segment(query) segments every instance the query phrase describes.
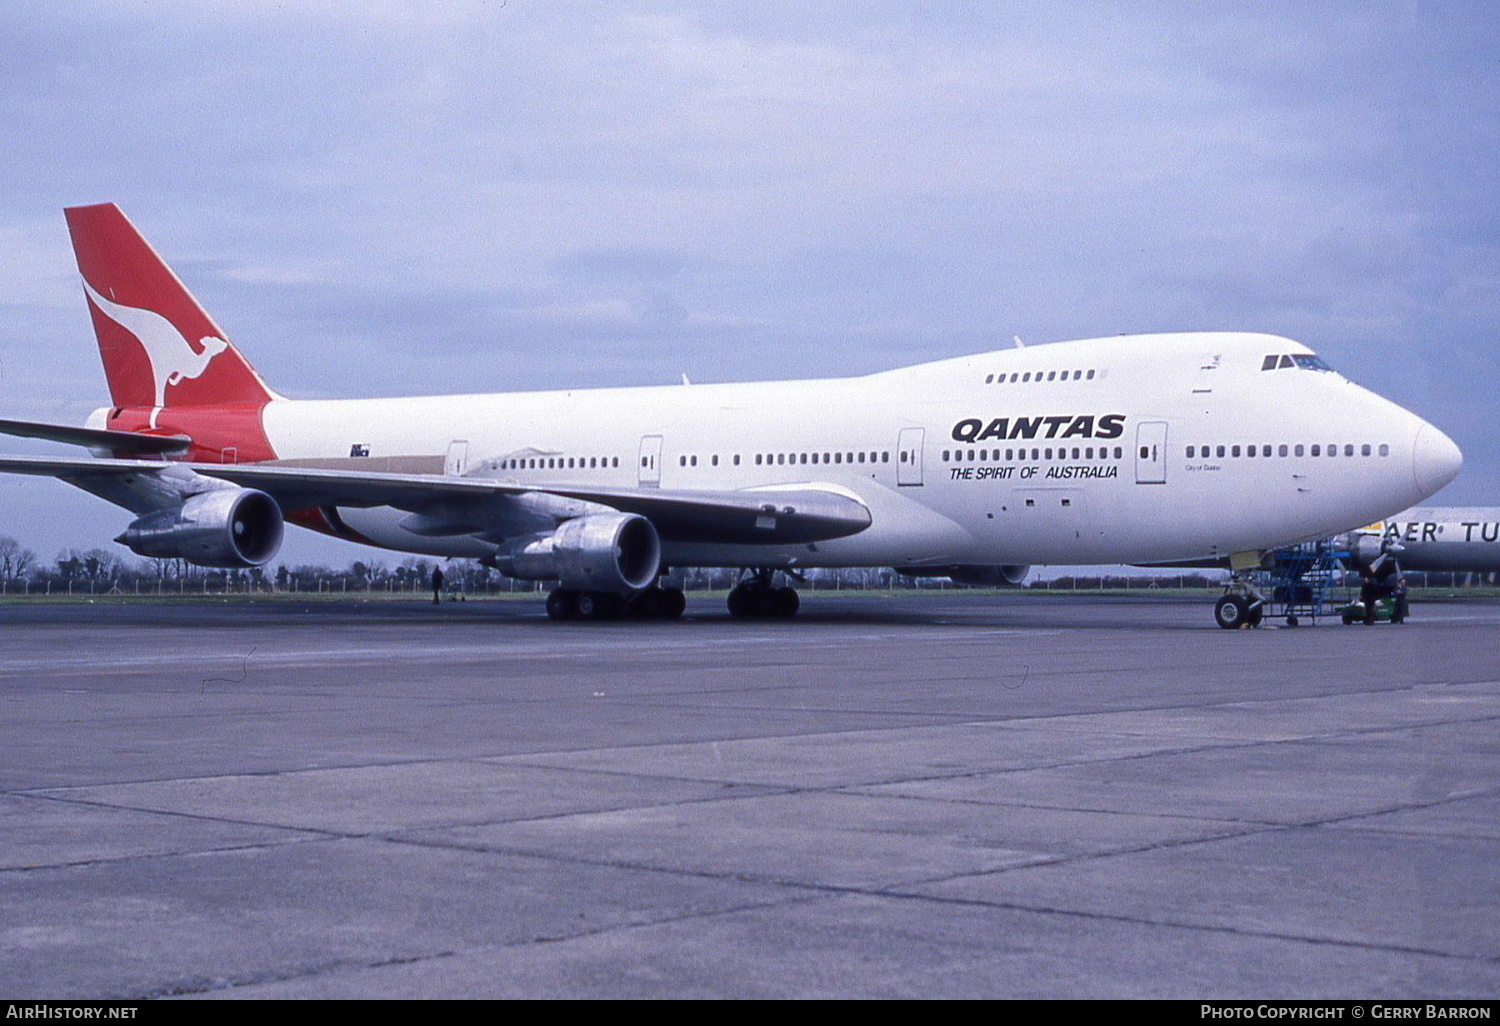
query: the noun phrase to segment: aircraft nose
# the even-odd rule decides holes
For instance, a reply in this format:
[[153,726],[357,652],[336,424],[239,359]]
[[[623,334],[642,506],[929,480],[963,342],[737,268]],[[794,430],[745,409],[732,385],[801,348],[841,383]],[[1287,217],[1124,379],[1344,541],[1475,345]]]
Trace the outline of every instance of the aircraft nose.
[[1456,444],[1444,433],[1430,424],[1424,423],[1417,433],[1413,447],[1413,470],[1416,486],[1424,498],[1432,495],[1452,480],[1458,474],[1463,462],[1463,456]]

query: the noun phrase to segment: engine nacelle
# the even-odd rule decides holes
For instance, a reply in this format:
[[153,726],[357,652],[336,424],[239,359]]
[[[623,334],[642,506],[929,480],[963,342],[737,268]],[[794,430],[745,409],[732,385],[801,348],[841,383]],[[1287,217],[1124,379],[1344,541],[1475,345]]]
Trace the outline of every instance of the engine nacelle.
[[895,568],[898,573],[908,576],[925,577],[948,577],[956,584],[979,587],[1020,587],[1032,569],[1030,565],[952,565],[937,567],[901,567]]
[[555,531],[514,541],[496,553],[492,564],[508,577],[531,580],[559,580],[562,587],[582,591],[631,594],[653,585],[661,569],[661,543],[652,522],[636,513],[602,513],[578,517],[564,522]]
[[1396,568],[1395,558],[1404,551],[1404,547],[1392,539],[1388,539],[1374,534],[1362,533],[1354,536],[1348,546],[1354,569],[1384,577]]
[[965,565],[950,568],[949,578],[957,584],[982,587],[1021,587],[1031,570],[1031,565]]
[[220,568],[244,568],[262,565],[278,552],[284,533],[284,522],[278,503],[263,491],[240,488],[222,488],[191,495],[176,510],[164,510],[141,517],[115,540],[139,555],[157,558],[182,558],[200,566]]

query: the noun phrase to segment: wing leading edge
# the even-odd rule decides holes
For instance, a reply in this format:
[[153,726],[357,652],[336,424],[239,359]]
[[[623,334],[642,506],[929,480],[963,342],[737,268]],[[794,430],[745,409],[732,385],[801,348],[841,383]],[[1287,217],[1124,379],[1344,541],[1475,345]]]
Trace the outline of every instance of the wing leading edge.
[[873,522],[868,507],[852,495],[810,483],[747,491],[670,490],[559,484],[536,486],[483,478],[310,469],[261,464],[162,463],[142,460],[0,456],[0,472],[57,477],[97,494],[106,494],[107,485],[153,478],[172,468],[268,493],[286,512],[321,507],[393,507],[429,517],[441,526],[430,533],[481,534],[491,531],[498,520],[522,520],[541,511],[567,519],[566,506],[559,510],[557,498],[646,516],[665,541],[715,541],[730,544],[801,544],[858,534]]

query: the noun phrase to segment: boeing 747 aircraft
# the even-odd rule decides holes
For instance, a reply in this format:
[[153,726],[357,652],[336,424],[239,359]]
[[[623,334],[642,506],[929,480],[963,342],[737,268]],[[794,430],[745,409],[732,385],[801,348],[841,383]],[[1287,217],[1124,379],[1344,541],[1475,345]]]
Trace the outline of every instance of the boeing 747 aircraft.
[[115,205],[73,207],[65,211],[112,399],[82,428],[5,420],[0,431],[86,447],[91,458],[0,457],[0,471],[54,476],[122,507],[134,517],[117,540],[144,557],[180,557],[211,568],[258,566],[276,555],[286,522],[363,544],[442,557],[471,557],[516,578],[558,581],[546,604],[553,618],[681,614],[683,594],[660,583],[669,567],[716,566],[744,571],[727,604],[735,616],[793,614],[798,594],[777,580],[813,567],[881,566],[972,581],[1017,582],[1033,563],[1139,563],[1228,556],[1236,568],[1258,565],[1262,550],[1367,524],[1425,499],[1452,479],[1463,461],[1456,445],[1435,426],[1344,378],[1299,342],[1260,333],[1193,333],[1127,336],[1012,348],[851,378],[406,398],[294,401],[274,393]]

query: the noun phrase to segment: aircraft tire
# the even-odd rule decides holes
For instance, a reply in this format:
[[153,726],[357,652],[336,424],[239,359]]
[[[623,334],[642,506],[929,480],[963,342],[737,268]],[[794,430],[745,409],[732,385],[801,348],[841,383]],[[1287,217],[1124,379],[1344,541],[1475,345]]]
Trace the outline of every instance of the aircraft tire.
[[554,620],[566,620],[575,618],[578,614],[578,594],[570,589],[557,588],[548,594],[546,601],[546,610],[549,617]]
[[1226,595],[1219,599],[1215,607],[1215,620],[1219,627],[1230,630],[1237,629],[1248,624],[1250,620],[1250,613],[1248,601],[1240,595]]
[[777,603],[776,590],[769,587],[757,587],[752,592],[753,610],[752,615],[763,617],[770,617],[777,614]]
[[742,618],[753,615],[755,608],[755,602],[750,588],[742,584],[732,589],[727,598],[727,603],[730,614],[735,617]]
[[668,619],[676,619],[681,617],[685,611],[686,599],[682,590],[674,587],[661,589],[662,603],[661,617]]
[[629,612],[637,617],[655,619],[664,617],[664,594],[662,589],[653,586],[640,592],[629,601]]
[[773,592],[773,615],[782,618],[790,618],[795,616],[800,606],[800,599],[796,590],[788,586],[777,589]]
[[610,619],[618,615],[623,609],[623,603],[619,596],[605,592],[585,592],[580,594],[577,601],[578,613],[582,618],[594,620]]

